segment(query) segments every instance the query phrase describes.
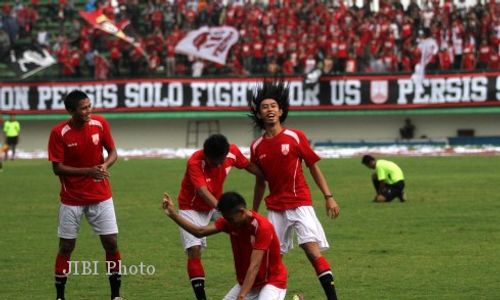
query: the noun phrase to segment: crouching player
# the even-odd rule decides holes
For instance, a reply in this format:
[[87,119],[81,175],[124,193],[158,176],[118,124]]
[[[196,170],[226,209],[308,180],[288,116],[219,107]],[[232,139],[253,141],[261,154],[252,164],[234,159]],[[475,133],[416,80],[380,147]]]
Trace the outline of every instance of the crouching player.
[[181,227],[197,237],[203,237],[225,231],[230,236],[237,278],[237,283],[226,295],[223,300],[243,299],[250,300],[281,300],[285,299],[287,273],[280,254],[280,244],[273,226],[267,219],[259,214],[248,209],[242,196],[234,192],[226,192],[220,198],[216,208],[224,216],[205,226],[197,226],[185,219],[176,212],[171,198],[166,192],[163,199],[163,208],[166,214]]
[[[234,167],[245,170],[257,176],[262,176],[260,170],[244,156],[236,145],[230,144],[225,136],[221,134],[213,134],[206,139],[202,149],[196,150],[188,160],[184,177],[181,186],[178,198],[179,204],[179,214],[197,226],[204,226],[218,217],[215,209],[219,199],[223,192],[223,184],[230,170]],[[201,258],[203,249],[207,246],[206,238],[198,238],[181,228],[181,240],[187,255],[187,272],[197,300],[206,300],[205,289],[205,273]]]

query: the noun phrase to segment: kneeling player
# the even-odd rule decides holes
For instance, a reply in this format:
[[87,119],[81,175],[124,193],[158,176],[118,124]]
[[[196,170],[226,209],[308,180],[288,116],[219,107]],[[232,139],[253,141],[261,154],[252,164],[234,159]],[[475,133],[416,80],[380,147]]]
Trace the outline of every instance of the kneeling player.
[[166,193],[163,199],[163,209],[167,215],[185,230],[198,237],[203,237],[224,231],[230,235],[237,278],[238,283],[225,295],[224,300],[240,299],[255,300],[281,300],[285,299],[287,273],[280,254],[280,244],[273,226],[266,218],[257,213],[247,209],[245,201],[242,196],[234,192],[226,192],[221,197],[216,207],[223,217],[205,226],[197,226],[185,219],[176,212],[171,197]]
[[403,173],[400,167],[393,162],[385,160],[377,160],[373,157],[369,155],[364,155],[362,159],[362,164],[371,169],[375,169],[375,173],[372,176],[372,181],[377,194],[374,199],[374,202],[389,202],[398,197],[402,203],[405,201],[404,194],[405,182]]

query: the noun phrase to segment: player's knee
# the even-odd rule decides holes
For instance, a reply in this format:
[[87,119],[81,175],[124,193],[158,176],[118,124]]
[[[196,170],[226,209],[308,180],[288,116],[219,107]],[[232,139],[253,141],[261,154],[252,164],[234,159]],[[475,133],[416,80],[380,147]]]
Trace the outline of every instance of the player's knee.
[[117,240],[117,239],[116,235],[109,235],[105,236],[101,236],[101,239],[104,250],[108,253],[114,253],[118,251]]
[[195,246],[188,248],[186,251],[188,258],[201,258],[201,247],[199,246]]
[[302,244],[300,245],[303,249],[304,250],[306,255],[310,262],[314,262],[315,261],[320,257],[322,256],[318,244],[314,242],[310,242],[308,243]]
[[385,196],[381,195],[377,195],[375,198],[375,202],[386,202],[387,200]]
[[59,255],[68,256],[70,256],[75,247],[75,240],[70,240],[62,239],[60,240],[59,249]]

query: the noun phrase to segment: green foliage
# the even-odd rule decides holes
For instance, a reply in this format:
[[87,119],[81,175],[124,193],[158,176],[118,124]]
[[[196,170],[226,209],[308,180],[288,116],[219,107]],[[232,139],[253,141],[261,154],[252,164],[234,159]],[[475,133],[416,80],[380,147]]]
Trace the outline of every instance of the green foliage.
[[[407,180],[407,203],[377,204],[370,202],[374,195],[369,177],[371,171],[362,166],[359,158],[323,160],[320,165],[341,208],[341,216],[335,220],[327,220],[320,192],[309,177],[317,211],[331,244],[331,249],[323,254],[334,268],[339,299],[498,299],[500,295],[500,235],[499,156],[465,157],[400,157],[388,158],[401,165]],[[185,160],[132,159],[119,161],[111,170],[115,204],[120,231],[119,242],[124,265],[155,265],[156,273],[152,276],[124,276],[122,293],[128,299],[194,299],[185,269],[186,261],[180,243],[178,229],[161,211],[160,202],[164,190],[177,196],[185,165]],[[0,231],[0,299],[49,299],[54,297],[53,268],[57,245],[58,180],[52,173],[50,164],[43,160],[7,161],[0,176],[1,206]],[[209,247],[202,256],[207,275],[207,293],[210,299],[221,299],[235,283],[231,250],[227,236],[221,234],[208,238]],[[303,292],[307,300],[324,299],[322,290],[308,261],[299,247],[284,257],[289,273],[288,300],[293,294]],[[110,294],[102,263],[98,276],[73,276],[68,279],[67,299],[105,299]],[[84,220],[72,260],[104,261],[104,253],[96,236]],[[253,177],[244,171],[233,169],[225,186],[226,190],[240,191],[250,202],[253,190]]]

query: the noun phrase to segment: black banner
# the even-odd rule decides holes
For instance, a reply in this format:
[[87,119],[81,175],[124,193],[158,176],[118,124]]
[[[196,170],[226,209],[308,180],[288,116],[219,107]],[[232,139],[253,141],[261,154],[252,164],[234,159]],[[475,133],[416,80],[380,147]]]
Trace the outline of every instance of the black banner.
[[19,48],[14,48],[10,50],[6,61],[11,70],[13,70],[20,78],[24,79],[56,63],[55,58],[45,49],[41,47],[31,46]]
[[[47,113],[64,111],[64,95],[74,89],[80,89],[87,93],[92,101],[94,109],[98,111],[142,111],[197,110],[247,110],[248,102],[257,85],[261,83],[262,79],[248,78],[244,79],[232,78],[206,79],[142,79],[87,82],[0,83],[0,110],[21,113]],[[500,106],[500,72],[468,74],[431,75],[426,78],[421,86],[412,82],[409,76],[337,76],[322,77],[316,85],[307,88],[302,78],[295,77],[283,79],[290,83],[290,104],[293,110],[408,109],[406,108]]]

